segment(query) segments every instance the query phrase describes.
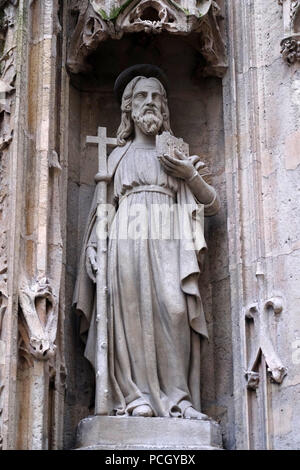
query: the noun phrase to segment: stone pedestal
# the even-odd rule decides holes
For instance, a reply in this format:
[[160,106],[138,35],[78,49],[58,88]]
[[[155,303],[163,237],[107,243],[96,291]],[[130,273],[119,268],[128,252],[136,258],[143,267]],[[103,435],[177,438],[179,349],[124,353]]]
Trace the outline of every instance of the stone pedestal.
[[90,416],[84,419],[79,423],[77,433],[77,441],[76,448],[83,450],[185,450],[219,450],[223,447],[219,425],[213,421],[201,421],[176,418],[153,418],[131,417]]

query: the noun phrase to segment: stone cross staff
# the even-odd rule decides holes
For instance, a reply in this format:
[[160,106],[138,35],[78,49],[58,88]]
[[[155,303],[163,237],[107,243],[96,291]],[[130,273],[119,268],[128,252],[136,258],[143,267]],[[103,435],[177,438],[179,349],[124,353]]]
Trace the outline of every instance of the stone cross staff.
[[107,349],[108,345],[107,330],[107,238],[102,235],[107,232],[107,219],[106,215],[107,193],[107,186],[109,179],[107,171],[107,146],[117,146],[117,139],[113,138],[107,138],[107,129],[104,127],[98,127],[98,136],[87,136],[86,141],[88,143],[98,145],[98,172],[95,177],[97,196],[97,262],[96,285],[96,321],[97,329],[96,334],[97,340],[96,345],[96,383],[95,406],[95,414],[100,415],[108,415],[108,409],[107,402],[108,398],[108,384]]

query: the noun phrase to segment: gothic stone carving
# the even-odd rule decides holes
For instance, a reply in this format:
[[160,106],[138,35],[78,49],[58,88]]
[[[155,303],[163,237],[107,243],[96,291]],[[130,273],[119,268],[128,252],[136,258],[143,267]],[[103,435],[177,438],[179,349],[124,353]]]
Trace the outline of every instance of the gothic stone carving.
[[281,297],[273,297],[264,302],[263,301],[261,307],[256,303],[247,307],[245,314],[246,318],[254,321],[255,336],[257,343],[255,347],[251,358],[248,365],[248,369],[246,373],[247,385],[249,389],[255,390],[258,386],[259,380],[260,378],[257,372],[257,367],[261,354],[264,356],[268,369],[272,381],[281,384],[287,372],[287,368],[282,363],[274,348],[272,341],[269,334],[268,321],[267,317],[272,310],[275,315],[281,314],[283,307],[283,302]]
[[295,21],[298,11],[300,5],[300,1],[298,0],[291,0],[290,9],[291,24],[294,25]]
[[[22,276],[19,291],[19,299],[24,319],[24,322],[19,325],[22,342],[19,346],[23,353],[31,353],[36,359],[45,360],[54,356],[56,348],[55,344],[58,314],[57,298],[52,288],[48,279],[44,278],[34,280],[30,283],[24,274]],[[39,315],[39,306],[40,302],[46,302],[46,318],[42,319]]]
[[247,371],[246,373],[247,385],[248,389],[252,390],[256,390],[258,388],[259,382],[259,373],[251,371]]
[[290,65],[300,61],[300,0],[282,0],[278,3],[283,6],[284,10],[283,14],[284,20],[285,37],[281,40],[281,53],[284,59]]
[[7,234],[9,223],[9,207],[8,203],[9,185],[8,169],[9,163],[9,147],[13,137],[12,117],[11,115],[14,101],[15,59],[15,31],[16,7],[18,2],[15,0],[0,0],[0,224],[1,228],[0,237],[0,449],[2,449],[3,435],[2,423],[3,405],[3,401],[5,389],[5,367],[6,345],[5,316],[7,305],[7,266],[8,262],[7,257],[8,234]]
[[77,2],[73,5],[74,11],[78,13],[79,17],[70,43],[68,59],[68,67],[71,73],[87,72],[89,68],[86,59],[99,45],[103,41],[109,38],[120,39],[124,33],[144,32],[156,34],[166,31],[171,34],[187,35],[193,32],[199,34],[199,40],[195,41],[195,46],[202,54],[206,60],[207,66],[203,71],[203,75],[213,75],[222,76],[226,70],[225,49],[218,24],[218,20],[220,16],[220,9],[214,0],[203,0],[199,2],[195,0],[186,1],[182,0],[175,1],[171,0],[114,0],[109,10],[106,8],[104,0],[86,0],[80,6]]
[[281,52],[283,56],[283,57],[287,62],[290,65],[300,61],[300,34],[297,34],[297,35],[286,38],[284,38],[281,42]]

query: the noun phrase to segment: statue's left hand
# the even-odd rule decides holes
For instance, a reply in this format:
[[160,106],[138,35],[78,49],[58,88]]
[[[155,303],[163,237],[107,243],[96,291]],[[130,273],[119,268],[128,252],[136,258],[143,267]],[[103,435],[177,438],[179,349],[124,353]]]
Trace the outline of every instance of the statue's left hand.
[[87,248],[86,255],[86,268],[88,275],[93,282],[96,283],[96,274],[98,269],[97,264],[97,253],[95,248],[91,246]]
[[159,159],[167,174],[181,179],[188,180],[192,177],[195,172],[195,167],[192,161],[192,159],[186,156],[181,152],[175,148],[174,153],[177,158],[174,158],[168,155],[164,155],[159,157]]

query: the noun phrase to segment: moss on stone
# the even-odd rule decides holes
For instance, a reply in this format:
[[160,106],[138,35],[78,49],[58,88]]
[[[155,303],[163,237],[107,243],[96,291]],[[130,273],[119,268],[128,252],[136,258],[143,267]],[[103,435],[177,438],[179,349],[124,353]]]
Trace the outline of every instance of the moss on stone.
[[123,12],[125,9],[133,0],[127,0],[124,4],[117,8],[115,7],[108,13],[104,10],[103,9],[99,9],[98,12],[102,18],[103,20],[110,21],[115,21],[121,12]]
[[97,11],[99,15],[100,15],[103,20],[109,20],[109,18],[106,12],[104,11],[106,10],[100,9]]
[[[134,1],[132,0],[127,0],[124,4],[119,7],[115,7],[108,13],[103,9],[98,9],[97,12],[101,17],[103,20],[108,21],[115,21],[120,14],[121,13]],[[192,14],[189,9],[185,8],[181,6],[177,3],[172,0],[169,0],[172,5],[183,12],[184,12],[186,16],[190,16]],[[198,17],[200,18],[204,15],[199,11]]]

